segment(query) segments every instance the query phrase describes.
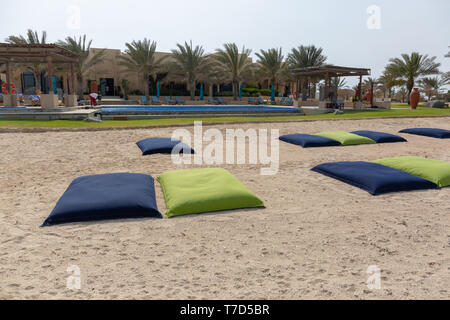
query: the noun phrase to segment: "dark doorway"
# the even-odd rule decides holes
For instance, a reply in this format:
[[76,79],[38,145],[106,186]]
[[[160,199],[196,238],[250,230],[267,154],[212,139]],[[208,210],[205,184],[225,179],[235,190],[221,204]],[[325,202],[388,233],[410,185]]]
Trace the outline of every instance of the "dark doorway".
[[22,92],[26,94],[34,94],[35,88],[36,86],[34,74],[31,72],[24,72],[23,75],[23,88]]
[[[53,87],[53,93],[56,94],[58,93],[57,89],[61,89],[62,91],[63,83],[63,78],[61,77],[54,76],[52,77]],[[43,87],[44,89],[42,91],[47,94],[49,93],[49,87],[48,76],[47,76],[43,78]]]
[[100,78],[100,82],[99,89],[101,95],[104,96],[115,96],[114,78]]

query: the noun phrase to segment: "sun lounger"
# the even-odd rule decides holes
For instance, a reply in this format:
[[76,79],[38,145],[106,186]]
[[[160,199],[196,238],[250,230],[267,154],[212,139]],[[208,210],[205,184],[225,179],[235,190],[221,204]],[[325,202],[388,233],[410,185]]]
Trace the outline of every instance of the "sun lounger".
[[256,101],[260,104],[266,104],[266,102],[264,100],[263,101],[261,97],[258,97]]
[[177,103],[169,97],[167,96],[165,96],[165,100],[167,104],[171,105],[175,105]]
[[182,105],[186,104],[185,103],[184,101],[179,98],[181,97],[176,96],[175,99],[176,103]]
[[260,104],[258,102],[253,99],[255,98],[249,97],[248,100],[248,104],[256,105]]
[[223,105],[227,105],[227,102],[223,100],[223,98],[222,97],[218,97],[217,99],[219,103]]
[[152,99],[152,104],[161,105],[161,103],[158,97],[153,96],[151,97]]
[[220,102],[213,99],[215,98],[210,97],[209,96],[208,101],[210,104],[218,105],[219,103]]
[[146,96],[141,96],[140,103],[144,105],[148,103],[148,100]]
[[279,105],[284,105],[285,103],[285,98],[281,98],[281,100],[277,102],[275,99],[275,102],[272,104]]
[[292,106],[293,104],[293,102],[292,97],[291,99],[290,97],[286,99],[283,104],[287,106]]

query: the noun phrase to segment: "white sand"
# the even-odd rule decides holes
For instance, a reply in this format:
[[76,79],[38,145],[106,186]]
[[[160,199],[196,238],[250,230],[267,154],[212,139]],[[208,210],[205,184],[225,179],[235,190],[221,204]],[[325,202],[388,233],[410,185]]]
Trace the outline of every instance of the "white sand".
[[[143,157],[134,142],[150,136],[171,136],[172,128],[86,132],[0,133],[0,298],[53,298],[222,299],[242,298],[249,299],[356,298],[371,299],[450,298],[450,188],[434,190],[373,196],[362,190],[310,171],[313,166],[322,162],[346,160],[371,160],[388,156],[415,155],[450,161],[450,141],[407,135],[408,143],[305,149],[280,142],[281,162],[277,176],[259,176],[260,165],[223,166],[236,176],[264,201],[268,208],[260,210],[241,210],[212,214],[194,215],[171,219],[146,219],[72,224],[39,228],[71,181],[81,175],[115,172],[140,172],[156,176],[167,170],[178,169],[166,154]],[[450,129],[449,118],[433,119],[393,119],[305,122],[216,126],[220,128],[280,128],[280,134],[300,132],[313,133],[325,130],[357,130],[368,129],[395,133],[402,128],[424,126]],[[370,264],[381,267],[381,290],[368,291],[366,270]],[[81,268],[81,290],[66,289],[67,268],[71,264]],[[158,206],[165,213],[165,207],[160,187],[156,182]]]

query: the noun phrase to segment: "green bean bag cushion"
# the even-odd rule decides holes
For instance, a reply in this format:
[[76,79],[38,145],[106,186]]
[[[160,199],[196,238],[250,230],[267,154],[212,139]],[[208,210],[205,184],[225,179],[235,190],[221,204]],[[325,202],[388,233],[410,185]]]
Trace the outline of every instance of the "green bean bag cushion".
[[205,168],[203,169],[197,169],[169,171],[162,174],[157,178],[161,185],[166,204],[166,213],[167,217],[198,213],[245,208],[260,207],[264,207],[263,202],[235,177],[226,170],[219,168]]
[[386,158],[373,161],[373,162],[396,169],[401,170],[433,182],[440,187],[450,186],[450,163],[444,161],[411,156],[404,156],[400,157]]
[[326,131],[316,134],[316,135],[338,141],[343,145],[345,146],[350,145],[371,144],[375,144],[376,142],[372,139],[343,131]]

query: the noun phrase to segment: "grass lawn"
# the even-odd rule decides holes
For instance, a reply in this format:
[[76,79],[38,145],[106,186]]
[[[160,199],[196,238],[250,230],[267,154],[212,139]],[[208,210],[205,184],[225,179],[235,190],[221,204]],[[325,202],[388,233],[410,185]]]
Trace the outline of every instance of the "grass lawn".
[[10,120],[0,119],[0,128],[98,128],[121,127],[135,127],[156,126],[184,124],[190,124],[197,120],[201,120],[205,123],[242,122],[263,121],[296,121],[316,119],[348,119],[389,117],[422,116],[450,116],[450,108],[442,109],[434,109],[419,106],[417,110],[410,110],[408,105],[393,104],[391,110],[369,110],[365,111],[351,110],[346,110],[344,114],[340,115],[335,115],[332,113],[319,115],[303,116],[260,117],[235,117],[203,118],[199,119],[187,118],[165,119],[124,120],[110,120],[99,123],[91,122],[64,120],[54,120],[50,121],[36,120]]

